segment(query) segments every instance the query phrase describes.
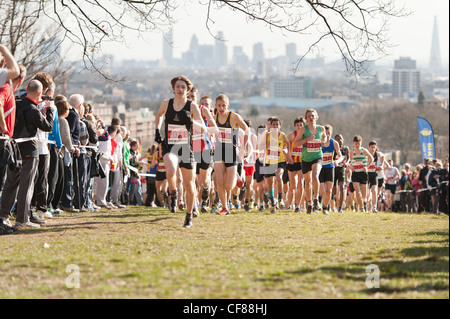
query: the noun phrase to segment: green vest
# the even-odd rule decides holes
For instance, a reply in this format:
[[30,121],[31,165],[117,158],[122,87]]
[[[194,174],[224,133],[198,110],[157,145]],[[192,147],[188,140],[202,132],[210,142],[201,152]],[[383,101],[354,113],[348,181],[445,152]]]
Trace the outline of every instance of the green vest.
[[[308,143],[303,144],[302,155],[302,162],[311,162],[315,160],[320,159],[323,157],[322,148],[322,133],[321,126],[317,125],[316,128],[316,132],[314,140],[310,141],[306,142]],[[309,130],[308,125],[306,125],[304,134],[303,139],[307,138],[312,135]]]

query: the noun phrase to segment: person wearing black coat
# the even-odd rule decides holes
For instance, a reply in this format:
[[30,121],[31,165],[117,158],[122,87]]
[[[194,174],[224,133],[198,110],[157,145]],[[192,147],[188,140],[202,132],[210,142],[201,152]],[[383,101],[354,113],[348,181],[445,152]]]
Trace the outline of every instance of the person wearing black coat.
[[420,170],[419,175],[419,182],[421,185],[422,189],[420,193],[419,194],[418,202],[419,206],[418,208],[418,212],[422,212],[424,211],[429,212],[430,210],[430,194],[428,190],[427,191],[428,186],[428,182],[427,178],[430,168],[427,166],[433,162],[425,157],[424,161],[424,165],[422,169]]
[[440,212],[445,212],[446,208],[444,203],[444,207],[441,207],[441,197],[446,195],[442,192],[445,188],[445,181],[448,181],[448,171],[444,170],[441,162],[437,161],[434,168],[429,175],[428,181],[428,185],[433,188],[430,191],[431,197],[433,198],[432,213],[436,214]]
[[0,216],[3,220],[3,222],[10,225],[9,218],[15,202],[17,198],[16,212],[17,212],[15,227],[16,230],[21,229],[26,227],[39,228],[39,224],[33,223],[39,219],[31,215],[30,204],[33,193],[34,179],[38,165],[39,157],[36,135],[38,128],[46,132],[52,131],[53,123],[53,112],[51,108],[46,105],[41,112],[37,107],[39,101],[42,94],[42,84],[36,80],[31,80],[27,87],[27,96],[16,100],[16,117],[13,138],[18,145],[22,159],[22,166],[20,170],[7,168],[7,176],[3,191],[3,196],[0,207]]

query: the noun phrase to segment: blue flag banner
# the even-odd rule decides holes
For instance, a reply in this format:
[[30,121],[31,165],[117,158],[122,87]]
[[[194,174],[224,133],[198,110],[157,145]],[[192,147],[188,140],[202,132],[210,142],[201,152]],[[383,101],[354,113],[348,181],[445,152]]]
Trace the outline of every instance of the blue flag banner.
[[435,150],[434,135],[432,128],[429,122],[423,118],[419,117],[417,117],[419,134],[421,147],[422,161],[423,163],[424,158],[430,158],[434,159],[436,158],[435,154]]

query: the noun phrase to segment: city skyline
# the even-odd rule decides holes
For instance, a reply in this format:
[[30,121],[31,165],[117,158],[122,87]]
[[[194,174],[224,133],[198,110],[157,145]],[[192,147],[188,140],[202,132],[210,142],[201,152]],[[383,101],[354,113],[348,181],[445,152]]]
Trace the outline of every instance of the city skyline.
[[[390,63],[402,56],[410,56],[417,61],[419,67],[427,67],[430,60],[430,54],[435,17],[438,25],[441,61],[443,66],[448,66],[449,60],[449,15],[448,11],[449,3],[441,0],[433,0],[425,2],[417,0],[409,0],[405,2],[406,8],[414,11],[410,16],[396,19],[391,26],[391,42],[398,45],[390,51],[391,55],[379,61],[379,63]],[[233,57],[233,47],[242,46],[244,52],[251,60],[254,43],[263,42],[266,58],[273,58],[286,54],[285,49],[287,43],[295,43],[297,47],[297,54],[302,55],[306,49],[302,43],[303,36],[284,36],[260,27],[263,25],[247,24],[239,20],[228,19],[233,23],[223,24],[223,21],[215,21],[213,33],[223,32],[224,42],[227,48],[228,60]],[[174,59],[181,59],[183,52],[188,51],[191,39],[195,35],[201,45],[214,45],[216,39],[208,31],[205,24],[204,8],[200,6],[195,10],[184,9],[182,16],[173,27],[173,55]],[[140,40],[139,44],[130,37],[127,47],[121,44],[115,43],[105,46],[103,53],[113,55],[116,61],[133,59],[138,60],[159,60],[163,58],[163,34],[156,32],[145,36],[149,43]],[[324,51],[320,55],[328,61],[339,59],[339,55],[330,51]],[[312,53],[305,58],[315,58],[319,54]],[[188,5],[196,7],[193,2]]]

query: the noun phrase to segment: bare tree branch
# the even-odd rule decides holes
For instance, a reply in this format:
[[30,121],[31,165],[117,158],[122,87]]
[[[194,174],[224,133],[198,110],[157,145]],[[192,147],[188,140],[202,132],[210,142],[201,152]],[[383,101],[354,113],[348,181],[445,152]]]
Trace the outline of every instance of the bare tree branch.
[[[230,10],[240,15],[249,22],[259,23],[273,31],[279,31],[283,34],[314,37],[293,70],[297,71],[303,58],[321,45],[331,43],[341,55],[349,74],[356,76],[367,75],[366,65],[369,61],[386,56],[390,47],[388,32],[390,18],[401,17],[410,14],[403,8],[396,8],[396,0],[196,0],[207,8],[205,27],[214,38],[219,38],[213,30],[214,14],[223,14],[224,10]],[[174,0],[57,0],[7,1],[3,0],[0,6],[5,7],[14,3],[32,3],[37,7],[35,13],[38,17],[44,15],[48,20],[57,24],[64,41],[69,42],[81,49],[80,57],[84,62],[86,69],[99,73],[107,79],[113,81],[122,80],[107,73],[95,58],[96,54],[101,54],[103,42],[126,43],[126,32],[130,31],[142,39],[147,32],[163,32],[174,24],[173,15],[179,3]],[[0,27],[3,35],[6,27],[4,23]],[[21,39],[10,36],[12,41],[21,41]]]

